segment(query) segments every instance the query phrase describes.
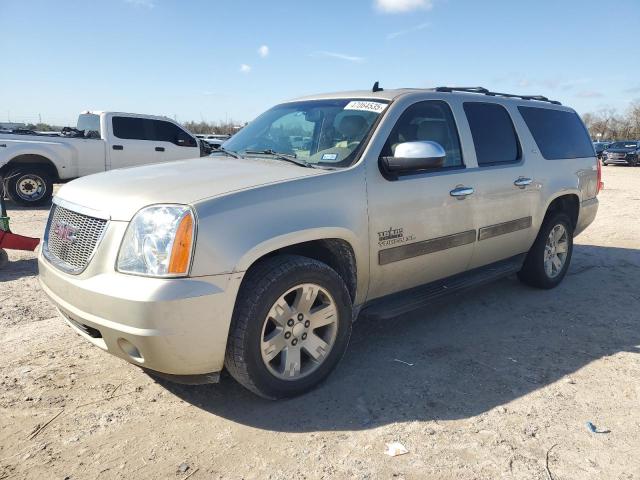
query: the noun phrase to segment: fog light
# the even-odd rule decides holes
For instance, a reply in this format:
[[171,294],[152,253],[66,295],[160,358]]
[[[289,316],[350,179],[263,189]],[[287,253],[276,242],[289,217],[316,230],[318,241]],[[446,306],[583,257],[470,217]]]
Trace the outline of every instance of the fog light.
[[123,352],[127,355],[133,360],[138,363],[143,363],[144,359],[137,348],[132,343],[127,340],[123,338],[118,338],[118,345]]

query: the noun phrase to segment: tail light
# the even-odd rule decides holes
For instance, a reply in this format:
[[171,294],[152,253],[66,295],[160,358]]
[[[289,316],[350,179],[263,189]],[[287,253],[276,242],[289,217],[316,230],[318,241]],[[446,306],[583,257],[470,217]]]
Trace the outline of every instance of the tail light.
[[596,158],[597,168],[597,179],[596,196],[603,188],[604,190],[604,184],[602,181],[602,167],[601,162],[597,159]]

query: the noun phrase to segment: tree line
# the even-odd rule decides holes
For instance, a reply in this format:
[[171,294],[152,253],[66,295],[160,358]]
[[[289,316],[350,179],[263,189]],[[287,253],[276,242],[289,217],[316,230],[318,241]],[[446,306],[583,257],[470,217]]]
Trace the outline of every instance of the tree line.
[[593,140],[640,140],[640,100],[632,103],[624,113],[620,114],[614,109],[604,109],[594,113],[587,113],[581,116]]
[[[602,140],[640,140],[640,101],[634,101],[622,114],[611,108],[606,108],[596,112],[587,113],[581,116],[593,141]],[[193,134],[220,134],[233,135],[246,124],[232,121],[207,122],[203,121],[184,121],[183,126]],[[42,123],[25,125],[27,129],[38,131],[60,131],[63,127]]]

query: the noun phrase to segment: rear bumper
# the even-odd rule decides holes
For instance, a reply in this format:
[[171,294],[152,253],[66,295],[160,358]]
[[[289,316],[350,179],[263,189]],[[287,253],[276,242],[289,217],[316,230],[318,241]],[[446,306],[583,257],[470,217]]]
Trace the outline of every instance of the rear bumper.
[[100,348],[129,362],[161,374],[174,376],[173,380],[194,382],[179,377],[198,376],[205,382],[215,381],[223,366],[228,332],[235,299],[242,275],[219,275],[204,277],[176,279],[154,279],[110,272],[84,278],[66,274],[53,267],[41,254],[39,260],[39,279],[43,289],[56,305],[68,325],[84,338]]
[[574,232],[574,236],[578,235],[592,223],[595,219],[597,212],[599,204],[599,200],[595,197],[581,202],[580,207],[577,224]]

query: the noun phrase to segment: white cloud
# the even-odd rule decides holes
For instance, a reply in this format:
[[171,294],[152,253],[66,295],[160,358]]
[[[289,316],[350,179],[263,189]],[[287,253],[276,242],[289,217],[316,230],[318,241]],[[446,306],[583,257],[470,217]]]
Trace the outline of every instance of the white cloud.
[[150,9],[154,8],[156,6],[154,0],[125,0],[125,2],[132,5],[136,7],[142,7]]
[[430,23],[424,23],[399,31],[388,34],[386,38],[389,40],[391,40],[401,36],[422,30],[429,27]]
[[433,0],[375,0],[375,7],[380,11],[386,13],[399,13],[406,12],[418,9],[422,9],[427,10],[433,8]]
[[258,54],[263,58],[267,57],[269,54],[269,48],[267,45],[263,45],[258,48]]
[[241,64],[240,68],[240,72],[243,73],[247,74],[247,73],[251,72],[251,66],[246,64]]
[[346,54],[327,51],[319,51],[311,54],[311,56],[318,56],[334,58],[342,60],[356,63],[360,63],[366,60],[362,57],[349,55]]

